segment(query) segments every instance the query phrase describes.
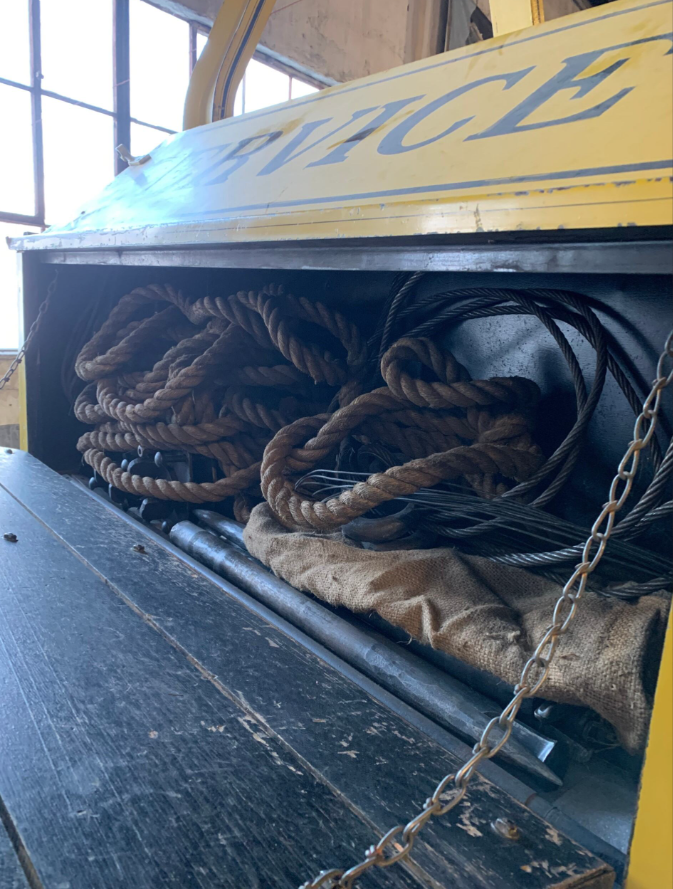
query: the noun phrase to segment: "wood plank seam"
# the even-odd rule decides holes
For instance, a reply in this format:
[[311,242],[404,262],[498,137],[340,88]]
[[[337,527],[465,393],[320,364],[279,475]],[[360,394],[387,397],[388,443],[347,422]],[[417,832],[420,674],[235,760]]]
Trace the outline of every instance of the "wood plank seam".
[[0,797],[0,830],[3,826],[15,853],[19,864],[26,879],[27,885],[32,889],[44,889],[43,883],[40,879],[34,866],[20,834],[1,796]]
[[[263,717],[223,685],[215,675],[211,672],[148,614],[141,609],[120,590],[78,551],[28,507],[14,496],[8,488],[0,482],[0,486],[71,554],[89,570],[138,617],[181,655],[207,680],[227,699],[261,727],[267,736],[278,744],[293,758],[317,781],[327,787],[337,800],[347,808],[373,832],[372,840],[383,835],[383,831],[373,821],[284,739],[271,728]],[[414,859],[403,863],[403,869],[408,871],[411,876],[417,879],[425,880],[431,889],[443,889]],[[30,889],[44,889],[33,868],[37,883]]]
[[[241,697],[255,715],[264,714],[258,724],[265,722],[286,739],[277,750],[292,749],[294,760],[298,763],[297,750],[314,765],[306,774],[316,791],[322,785],[325,793],[360,825],[358,849],[371,842],[371,828],[349,807],[342,806],[344,795],[374,823],[387,828],[391,819],[401,820],[410,808],[418,804],[409,775],[420,775],[429,782],[442,762],[450,769],[451,757],[459,755],[452,745],[437,739],[432,724],[423,727],[396,708],[394,699],[381,700],[369,679],[365,685],[318,646],[273,612],[218,578],[162,540],[73,481],[64,479],[27,454],[16,453],[12,458],[1,455],[3,481],[17,493],[11,499],[22,506],[21,513],[37,517],[37,528],[48,522],[58,533],[49,535],[56,550],[63,547],[62,537],[71,542],[62,552],[70,559],[74,549],[75,559],[97,584],[98,592],[91,600],[91,608],[97,608],[96,600],[104,598],[126,612],[124,599],[102,595],[103,587],[97,582],[102,572],[136,605],[136,613],[147,614],[167,630],[158,637],[150,633],[158,642],[151,648],[164,647],[165,633],[180,640],[181,645],[194,654],[197,661],[228,686],[230,692]],[[486,844],[500,867],[509,867],[510,861],[484,831],[482,841],[466,840],[462,830],[449,823],[438,824],[430,845],[418,848],[420,862],[442,886],[457,880],[464,886],[481,885],[486,873],[475,869],[475,849],[465,847]],[[329,749],[340,751],[344,736],[340,719],[333,719],[329,704],[334,688],[341,715],[353,709],[352,719],[361,743],[369,741],[371,725],[387,731],[393,755],[402,756],[398,778],[403,800],[389,808],[396,798],[378,782],[387,786],[385,772],[377,779],[379,763],[376,749],[363,748],[365,772],[349,765],[362,759],[351,754],[329,758]],[[513,787],[514,797],[503,797],[499,782],[483,787],[476,796],[479,801],[475,813],[466,811],[464,817],[488,826],[491,808],[489,797],[508,809],[513,806],[527,828],[527,835],[539,851],[526,851],[535,861],[544,859],[546,849],[537,842],[538,826],[529,819],[539,817],[521,807],[523,788]],[[276,680],[260,676],[261,688],[256,685],[255,674],[264,662],[267,641],[281,671]],[[254,747],[267,745],[235,715],[241,708],[239,702],[217,694],[218,688],[211,692],[234,712],[234,721],[252,737]],[[151,542],[146,556],[131,564],[119,557],[140,540]],[[241,630],[251,630],[250,643],[260,636],[260,641],[245,647],[249,652],[246,656],[231,644]],[[576,853],[566,839],[566,853],[583,868],[588,866],[587,851]],[[274,696],[284,689],[293,715],[282,715]],[[284,663],[277,661],[277,645],[270,642],[268,630],[289,650]],[[285,687],[297,678],[297,668],[303,677],[305,660],[309,686]],[[314,776],[316,768],[339,788],[339,796],[321,779],[319,785]],[[503,870],[488,871],[498,885],[509,884]],[[273,746],[278,744],[275,735],[263,732]],[[157,571],[173,586],[169,588],[158,578]],[[174,647],[172,658],[184,662]],[[403,880],[412,879],[417,886],[417,878],[407,873]],[[332,727],[319,725],[310,729],[311,723],[329,723]],[[606,873],[604,865],[591,876]],[[382,706],[388,710],[392,721],[388,722]],[[555,846],[551,848],[552,859],[557,855]],[[324,688],[328,698],[321,702]],[[93,571],[89,559],[98,567]],[[310,720],[310,716],[329,717]],[[314,677],[316,689],[311,693]]]

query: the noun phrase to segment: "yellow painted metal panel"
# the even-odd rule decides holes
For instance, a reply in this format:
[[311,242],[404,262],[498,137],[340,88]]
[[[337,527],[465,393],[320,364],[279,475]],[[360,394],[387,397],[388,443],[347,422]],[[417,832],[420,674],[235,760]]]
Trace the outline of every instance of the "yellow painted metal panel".
[[673,613],[669,618],[669,624],[656,692],[654,709],[642,780],[634,834],[625,889],[670,889],[673,885]]
[[28,450],[27,404],[26,391],[25,369],[22,363],[17,370],[19,381],[19,445],[22,450]]
[[541,23],[544,19],[543,11],[539,0],[490,0],[490,12],[494,35],[498,36],[503,35]]
[[202,245],[228,242],[414,235],[570,228],[582,229],[664,225],[673,222],[673,53],[673,6],[670,0],[622,0],[514,34],[412,64],[269,109],[196,128],[169,138],[146,164],[125,171],[69,225],[26,240],[24,247]]

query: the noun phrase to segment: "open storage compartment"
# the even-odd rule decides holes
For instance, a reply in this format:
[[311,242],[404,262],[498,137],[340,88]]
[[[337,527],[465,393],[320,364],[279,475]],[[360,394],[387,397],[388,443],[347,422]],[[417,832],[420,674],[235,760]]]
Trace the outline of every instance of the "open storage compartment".
[[[0,767],[2,823],[16,818],[12,843],[61,887],[70,874],[63,849],[77,849],[79,884],[606,889],[623,881],[637,806],[638,861],[659,868],[656,755],[644,757],[671,595],[671,4],[623,0],[283,104],[180,132],[131,165],[69,223],[22,240],[24,330],[40,319],[24,358],[27,454],[0,454],[0,498],[21,533],[9,535],[15,590],[1,640],[14,658],[18,736],[31,743],[38,714],[41,746],[30,749],[59,812],[25,804],[31,786]],[[103,765],[104,790],[72,810],[66,840],[47,850],[52,823],[60,825],[66,756]],[[118,801],[145,789],[117,819]],[[651,732],[662,760],[671,744]]]
[[[125,253],[123,262],[103,253],[24,253],[25,307],[28,324],[51,284],[52,298],[26,363],[29,452],[107,500],[271,607],[412,707],[472,745],[513,693],[508,645],[527,645],[538,585],[553,594],[555,578],[567,579],[577,558],[527,571],[524,598],[515,599],[522,574],[504,564],[503,587],[515,598],[498,604],[498,554],[545,553],[571,541],[573,529],[590,529],[633,432],[634,408],[646,395],[671,318],[670,280],[661,261],[612,274],[604,261],[616,245],[597,243],[575,273],[544,273],[550,250],[562,258],[578,248],[571,244],[526,245],[545,257],[520,261],[523,271],[485,271],[490,261],[496,269],[499,249],[479,245],[478,271],[472,244],[450,246],[450,271],[415,272],[382,251],[361,260],[312,258],[310,246],[289,256],[281,249]],[[578,420],[577,387],[590,394],[597,374],[606,374],[566,480],[540,508],[546,523],[531,526],[529,502],[555,480],[555,472],[519,501],[524,511],[497,523],[499,495],[517,483],[500,473],[485,488],[466,471],[436,485],[416,485],[441,493],[389,501],[362,517],[323,528],[306,528],[304,544],[295,551],[298,525],[247,544],[280,575],[280,581],[246,556],[239,518],[263,499],[254,480],[234,509],[234,497],[180,504],[112,486],[81,459],[77,439],[91,430],[115,428],[129,432],[130,446],[101,449],[122,468],[141,477],[206,483],[223,477],[222,462],[199,453],[194,441],[181,453],[179,446],[133,446],[133,425],[113,427],[114,417],[101,417],[97,427],[79,422],[73,405],[86,385],[73,371],[77,357],[126,294],[154,285],[170,288],[189,304],[242,293],[256,295],[271,285],[312,306],[324,305],[333,323],[350,326],[368,358],[349,370],[345,347],[331,333],[288,307],[286,296],[271,297],[287,332],[342,369],[329,386],[299,371],[287,345],[271,347],[249,366],[294,368],[294,377],[281,389],[240,381],[246,350],[232,363],[224,352],[178,408],[191,405],[193,426],[217,417],[237,418],[239,430],[214,438],[226,442],[262,430],[258,461],[266,443],[289,421],[340,407],[334,397],[349,380],[363,393],[385,386],[378,354],[403,339],[397,372],[422,384],[414,395],[442,381],[436,355],[459,363],[456,381],[526,378],[540,391],[523,407],[516,399],[494,414],[524,418],[538,466],[554,454]],[[568,667],[576,678],[584,670],[590,687],[584,703],[557,679],[551,701],[543,695],[523,702],[509,750],[494,761],[530,788],[530,799],[552,821],[619,870],[628,849],[667,613],[666,583],[656,592],[657,569],[670,565],[670,542],[665,507],[634,542],[616,555],[601,583],[586,595],[601,604],[590,609],[597,637],[585,631],[569,657],[580,664]],[[388,467],[427,456],[434,448],[421,440],[438,417],[467,422],[468,412],[479,408],[418,401],[392,413],[398,429],[354,424],[312,465],[318,475],[299,487],[306,499],[321,500]],[[174,309],[160,332],[141,339],[107,376],[127,394],[176,345],[205,329],[211,319]],[[89,358],[97,359],[171,303],[158,299],[134,310]],[[509,625],[522,631],[498,639],[503,663],[460,623],[489,628],[478,612],[505,611],[494,638]],[[644,498],[667,450],[668,419],[659,422],[659,451],[642,459],[632,504]],[[416,566],[419,604],[400,608],[385,595],[388,587],[398,595]],[[475,544],[452,532],[487,520],[496,525]],[[332,546],[355,561],[335,567],[310,564],[328,559]],[[423,592],[442,595],[444,569],[450,577],[446,612]],[[491,596],[470,612],[465,603],[474,589]],[[217,331],[182,362],[189,365],[217,339]],[[436,553],[458,548],[458,563],[431,560]],[[664,477],[658,497],[650,494],[650,509],[670,498]],[[646,242],[640,248],[664,259],[663,242]],[[451,583],[473,584],[452,603]],[[632,689],[632,699],[620,715],[617,697]],[[177,422],[171,407],[150,423]],[[272,514],[254,524],[268,535]],[[302,575],[296,593],[281,582]],[[357,597],[347,584],[364,575]],[[409,352],[409,335],[426,351]],[[417,411],[416,419],[399,417],[403,408]],[[263,411],[277,412],[265,428]],[[621,370],[634,388],[624,392]]]

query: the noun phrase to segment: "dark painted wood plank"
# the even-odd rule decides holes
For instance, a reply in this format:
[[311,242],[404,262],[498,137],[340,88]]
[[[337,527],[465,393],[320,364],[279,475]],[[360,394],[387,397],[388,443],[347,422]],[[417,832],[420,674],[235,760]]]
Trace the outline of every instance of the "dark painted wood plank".
[[29,889],[29,885],[23,869],[6,830],[1,820],[0,822],[0,886],[3,889]]
[[[370,697],[311,652],[226,594],[123,518],[25,454],[11,462],[0,455],[0,480],[100,573],[160,631],[205,668],[227,692],[267,727],[268,734],[281,740],[368,817],[382,831],[413,813],[445,772],[455,768],[458,759]],[[523,872],[530,887],[555,886],[571,873],[586,874],[602,869],[596,859],[544,824],[540,819],[488,782],[480,779],[456,813],[426,829],[427,843],[418,843],[416,859],[436,880],[467,887],[518,886]],[[518,844],[504,841],[490,830],[490,821],[503,814],[515,819],[524,838]],[[142,539],[147,554],[132,553],[133,544]],[[548,868],[521,869],[546,860]],[[323,864],[344,863],[325,855]]]
[[[172,646],[110,590],[109,586],[7,493],[0,490],[0,516],[18,537],[16,544],[0,540],[0,710],[0,794],[45,889],[85,889],[132,886],[139,889],[161,886],[293,889],[325,859],[348,860],[369,842],[372,828],[248,714],[223,694]],[[417,887],[421,884],[401,869],[392,875],[375,874],[372,886]]]

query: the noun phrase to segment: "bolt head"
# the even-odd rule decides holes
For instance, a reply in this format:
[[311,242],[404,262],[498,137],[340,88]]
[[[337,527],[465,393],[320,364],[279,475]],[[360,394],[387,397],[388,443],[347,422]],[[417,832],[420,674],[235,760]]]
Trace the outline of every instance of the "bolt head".
[[534,712],[535,717],[540,720],[546,720],[548,719],[553,721],[553,717],[555,709],[553,704],[547,703],[545,702],[537,707]]
[[520,832],[516,824],[509,819],[505,818],[498,818],[492,822],[491,826],[495,833],[504,838],[515,841],[520,838]]

